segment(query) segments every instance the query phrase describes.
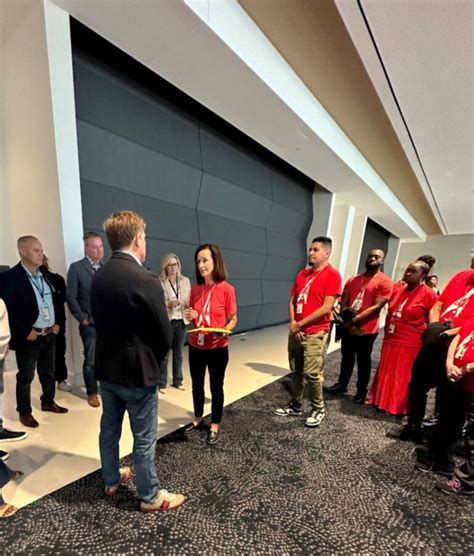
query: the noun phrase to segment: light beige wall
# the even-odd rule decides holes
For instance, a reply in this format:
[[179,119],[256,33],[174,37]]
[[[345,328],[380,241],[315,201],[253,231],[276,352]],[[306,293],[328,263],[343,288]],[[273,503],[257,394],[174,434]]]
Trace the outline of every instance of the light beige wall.
[[434,235],[428,236],[426,242],[406,243],[401,243],[399,255],[396,267],[395,277],[400,278],[407,265],[421,255],[430,254],[434,256],[437,261],[431,273],[438,275],[441,289],[455,273],[470,266],[470,252],[474,247],[474,234],[468,234],[466,235],[454,235],[450,236]]

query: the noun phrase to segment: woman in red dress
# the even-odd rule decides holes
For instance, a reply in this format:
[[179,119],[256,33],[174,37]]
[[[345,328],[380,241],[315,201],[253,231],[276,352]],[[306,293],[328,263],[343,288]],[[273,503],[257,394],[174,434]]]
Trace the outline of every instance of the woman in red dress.
[[433,290],[423,282],[429,270],[428,265],[420,260],[408,265],[403,277],[403,282],[395,285],[389,305],[379,366],[375,375],[367,403],[394,415],[405,415],[408,411],[408,388],[411,377],[411,370],[415,359],[422,345],[421,336],[429,321],[429,313],[437,298]]

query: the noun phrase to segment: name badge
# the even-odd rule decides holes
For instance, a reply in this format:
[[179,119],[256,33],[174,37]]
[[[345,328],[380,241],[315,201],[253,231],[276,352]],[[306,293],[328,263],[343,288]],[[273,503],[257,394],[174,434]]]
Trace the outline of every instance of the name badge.
[[198,339],[197,341],[198,345],[202,346],[204,345],[205,337],[203,333],[199,333],[198,335]]
[[395,331],[395,326],[392,322],[390,325],[389,323],[388,329],[388,333],[393,334]]
[[303,303],[297,303],[296,312],[298,314],[302,314],[303,310]]
[[49,308],[47,305],[43,305],[41,308],[41,315],[44,320],[49,321],[50,319],[50,313]]

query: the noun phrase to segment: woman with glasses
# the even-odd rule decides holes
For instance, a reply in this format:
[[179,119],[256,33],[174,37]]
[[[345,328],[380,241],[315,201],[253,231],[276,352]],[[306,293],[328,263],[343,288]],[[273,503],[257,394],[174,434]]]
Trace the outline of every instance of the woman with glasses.
[[[164,293],[165,301],[169,318],[173,329],[173,333],[171,349],[173,353],[172,364],[172,386],[180,390],[184,390],[182,366],[183,358],[182,352],[184,343],[186,326],[189,322],[184,313],[189,305],[191,286],[190,280],[181,274],[181,265],[178,256],[173,253],[168,253],[162,258],[160,269],[160,278]],[[160,379],[159,390],[162,394],[166,393],[168,370],[168,366],[169,352],[160,366]]]

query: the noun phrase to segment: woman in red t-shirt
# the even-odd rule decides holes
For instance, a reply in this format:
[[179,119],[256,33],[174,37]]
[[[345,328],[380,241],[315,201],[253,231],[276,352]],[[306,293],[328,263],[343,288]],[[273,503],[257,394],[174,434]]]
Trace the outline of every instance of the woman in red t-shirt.
[[[193,328],[219,328],[231,332],[237,324],[237,314],[235,290],[226,280],[227,272],[221,251],[216,244],[203,244],[195,251],[195,269],[197,285],[192,286],[189,303],[189,307],[185,312],[185,318],[193,322]],[[224,400],[223,388],[225,372],[229,358],[227,333],[203,331],[191,332],[189,336],[189,363],[191,375],[194,410],[195,415],[194,420],[184,429],[188,432],[199,428],[203,422],[204,400],[204,383],[206,366],[209,372],[212,401],[211,410],[211,425],[207,440],[208,444],[215,444],[218,440]]]
[[367,403],[394,415],[405,415],[408,411],[408,388],[411,376],[411,370],[415,359],[422,345],[421,336],[429,321],[429,313],[437,298],[433,290],[424,284],[424,280],[429,269],[428,265],[420,260],[408,265],[403,277],[403,282],[395,284],[389,305],[384,338],[379,365],[370,391]]

